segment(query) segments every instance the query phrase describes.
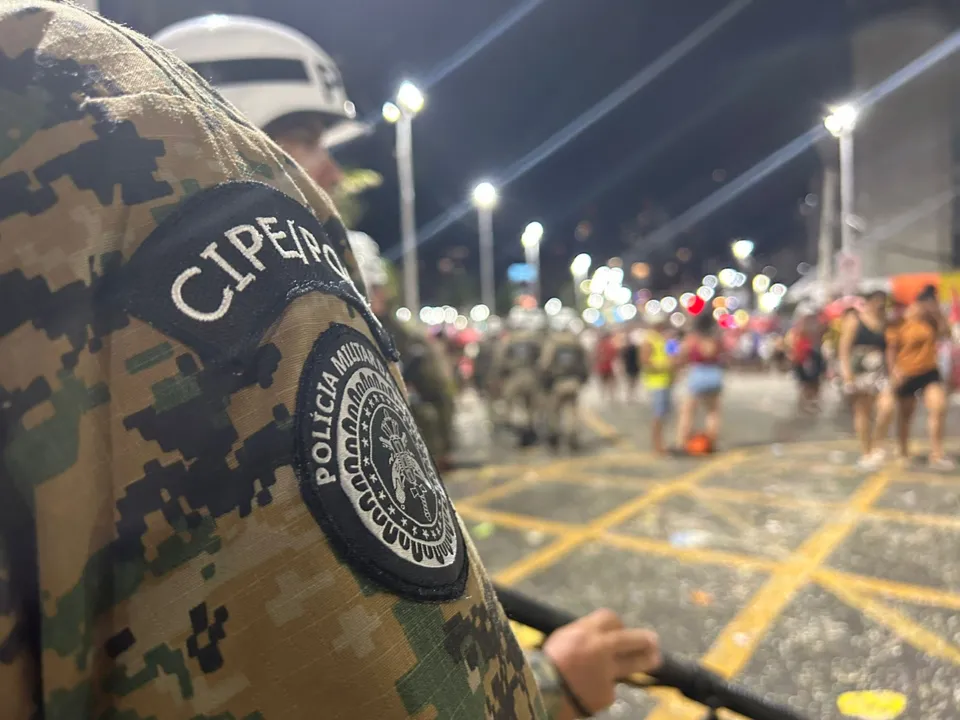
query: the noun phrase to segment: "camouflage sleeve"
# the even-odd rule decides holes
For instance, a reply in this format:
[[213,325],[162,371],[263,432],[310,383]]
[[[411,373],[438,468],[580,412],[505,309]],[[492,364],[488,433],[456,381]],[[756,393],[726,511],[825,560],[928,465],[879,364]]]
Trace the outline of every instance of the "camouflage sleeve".
[[[12,531],[17,525],[6,510],[0,510],[0,580],[0,696],[3,707],[3,717],[12,720],[25,720],[36,716],[37,708],[33,690],[39,686],[36,675],[37,659],[27,639],[31,630],[30,619],[32,615],[28,601],[29,581],[21,576],[19,569],[14,567],[15,557],[30,558],[23,548],[17,547]],[[9,485],[6,491],[0,491],[0,496],[6,496]]]
[[344,228],[327,198],[278,147],[243,119],[191,70],[149,40],[65,1],[3,0],[0,14],[0,489],[23,500],[0,508],[21,522],[16,532],[0,521],[0,701],[3,716],[250,720],[313,716],[331,720],[361,718],[545,717],[534,679],[495,597],[491,582],[439,479],[405,401],[394,345],[358,288]]

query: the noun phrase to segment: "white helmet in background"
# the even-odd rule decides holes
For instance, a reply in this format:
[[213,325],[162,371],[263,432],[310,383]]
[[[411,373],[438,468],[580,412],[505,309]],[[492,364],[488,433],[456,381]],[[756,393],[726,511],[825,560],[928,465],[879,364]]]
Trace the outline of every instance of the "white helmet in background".
[[380,252],[378,244],[366,233],[354,231],[348,231],[348,238],[352,252],[356,261],[363,282],[368,291],[372,288],[385,286],[388,282],[388,276]]
[[160,31],[153,39],[191,66],[252,122],[262,129],[281,117],[302,112],[316,113],[324,117],[329,127],[323,134],[323,144],[328,148],[345,143],[370,131],[369,127],[355,119],[356,111],[346,94],[339,70],[331,58],[312,40],[298,31],[278,23],[254,17],[230,15],[210,15],[175,23]]

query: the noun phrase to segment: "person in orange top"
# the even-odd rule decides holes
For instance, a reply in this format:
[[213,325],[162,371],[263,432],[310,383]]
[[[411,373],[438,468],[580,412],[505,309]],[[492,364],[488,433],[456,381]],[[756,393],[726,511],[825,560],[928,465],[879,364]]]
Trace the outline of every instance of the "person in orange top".
[[948,333],[947,324],[940,310],[934,286],[927,286],[907,309],[902,322],[890,328],[887,334],[887,361],[891,371],[891,379],[899,404],[898,430],[899,448],[902,457],[908,458],[909,427],[916,407],[916,397],[921,394],[928,413],[928,424],[931,446],[930,467],[943,470],[952,470],[955,464],[945,455],[943,447],[944,426],[947,404],[945,388],[938,366],[937,342]]

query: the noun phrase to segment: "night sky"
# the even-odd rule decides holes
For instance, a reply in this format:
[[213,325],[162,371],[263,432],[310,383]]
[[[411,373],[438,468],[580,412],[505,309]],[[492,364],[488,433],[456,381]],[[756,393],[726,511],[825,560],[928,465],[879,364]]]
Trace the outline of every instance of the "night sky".
[[[676,216],[820,121],[827,106],[850,93],[849,20],[842,0],[752,1],[721,28],[608,115],[503,189],[495,220],[499,282],[508,264],[522,260],[519,236],[527,221],[540,220],[547,229],[542,251],[546,294],[569,282],[568,261],[584,250],[601,262],[614,255],[648,262],[659,271],[681,245],[693,250],[693,259],[681,272],[692,280],[726,262],[732,237],[753,237],[761,257],[787,244],[806,244],[807,233],[799,207],[821,165],[816,150],[808,151],[666,247],[627,246],[626,238],[644,207],[648,215]],[[461,67],[428,89],[428,106],[414,122],[418,228],[465,200],[477,179],[498,179],[519,159],[649,65],[726,6],[721,0],[545,0]],[[527,3],[522,0],[487,0],[472,3],[448,0],[257,0],[174,2],[168,11],[140,16],[125,3],[103,0],[102,11],[147,33],[180,15],[214,10],[253,13],[295,26],[315,39],[339,64],[349,93],[362,115],[376,115],[404,77],[418,82],[435,74],[451,56],[506,14]],[[360,225],[388,252],[399,245],[399,216],[392,127],[381,123],[374,135],[342,149],[337,155],[345,165],[373,168],[385,176],[383,187],[366,195],[369,208]],[[477,274],[476,215],[471,212],[421,246],[422,301],[438,302],[439,261],[452,254],[467,277]],[[591,225],[588,238],[578,241],[574,229],[584,219]],[[672,281],[656,272],[652,286],[666,288]]]

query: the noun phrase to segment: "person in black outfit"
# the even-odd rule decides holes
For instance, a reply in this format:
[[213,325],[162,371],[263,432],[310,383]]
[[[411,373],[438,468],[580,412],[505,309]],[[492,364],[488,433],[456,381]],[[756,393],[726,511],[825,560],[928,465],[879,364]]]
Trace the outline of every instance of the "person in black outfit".
[[875,469],[884,459],[884,450],[878,446],[886,437],[895,405],[889,387],[889,373],[886,365],[887,329],[886,308],[887,296],[883,291],[868,294],[863,310],[845,316],[838,345],[838,357],[844,392],[851,402],[855,431],[860,441],[862,453],[858,465],[867,469]]
[[635,342],[632,331],[628,330],[625,334],[625,340],[622,355],[624,370],[627,380],[627,397],[628,401],[636,398],[639,391],[640,360],[639,347]]

